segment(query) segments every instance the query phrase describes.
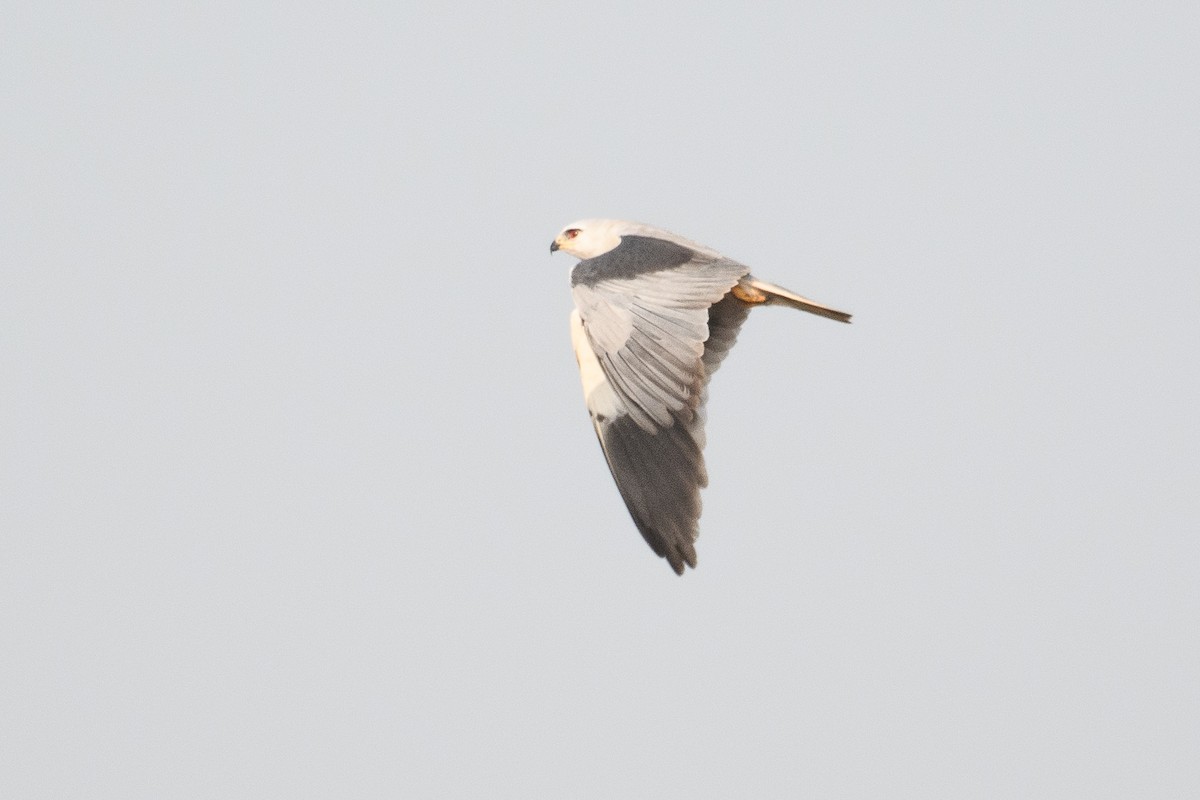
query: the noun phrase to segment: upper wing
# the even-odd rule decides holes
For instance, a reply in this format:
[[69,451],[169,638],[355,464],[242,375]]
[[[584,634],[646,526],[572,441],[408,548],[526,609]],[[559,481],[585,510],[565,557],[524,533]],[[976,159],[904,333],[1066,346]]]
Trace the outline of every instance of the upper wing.
[[680,420],[688,423],[699,405],[707,373],[704,362],[705,344],[709,337],[709,308],[719,301],[748,269],[742,265],[729,261],[692,261],[677,267],[628,278],[616,278],[575,285],[572,292],[589,342],[604,373],[628,413],[641,428],[651,434]]
[[573,317],[573,336],[589,410],[612,474],[637,527],[653,550],[681,574],[685,564],[695,567],[694,545],[700,513],[699,489],[708,483],[703,460],[703,407],[708,377],[732,344],[747,309],[731,297],[736,307],[720,301],[749,269],[735,262],[692,253],[687,261],[665,268],[576,281],[573,291],[578,311]]

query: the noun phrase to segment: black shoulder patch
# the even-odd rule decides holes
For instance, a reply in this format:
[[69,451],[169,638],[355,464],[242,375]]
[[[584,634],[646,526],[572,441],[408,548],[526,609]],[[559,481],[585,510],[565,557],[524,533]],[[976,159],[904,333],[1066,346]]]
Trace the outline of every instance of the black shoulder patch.
[[622,237],[619,246],[599,256],[579,262],[573,269],[571,275],[571,284],[592,286],[601,281],[609,279],[629,279],[642,275],[674,268],[690,261],[695,255],[695,250],[666,240],[646,236],[628,235]]

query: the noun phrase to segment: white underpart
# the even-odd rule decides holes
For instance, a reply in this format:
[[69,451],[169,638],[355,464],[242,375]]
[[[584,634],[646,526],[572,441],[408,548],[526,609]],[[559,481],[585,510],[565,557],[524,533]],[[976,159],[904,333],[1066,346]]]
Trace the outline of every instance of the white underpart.
[[578,310],[573,310],[570,319],[572,342],[580,373],[585,402],[592,416],[603,416],[611,419],[623,411],[620,401],[606,377],[589,342]]

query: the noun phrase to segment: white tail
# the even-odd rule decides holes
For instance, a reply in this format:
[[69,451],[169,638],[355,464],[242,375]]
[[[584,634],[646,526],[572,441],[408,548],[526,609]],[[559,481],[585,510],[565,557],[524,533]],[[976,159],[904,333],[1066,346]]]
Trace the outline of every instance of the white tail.
[[779,286],[765,282],[751,276],[745,276],[735,288],[734,294],[744,301],[749,303],[778,304],[794,308],[848,324],[852,315],[820,304],[789,291]]

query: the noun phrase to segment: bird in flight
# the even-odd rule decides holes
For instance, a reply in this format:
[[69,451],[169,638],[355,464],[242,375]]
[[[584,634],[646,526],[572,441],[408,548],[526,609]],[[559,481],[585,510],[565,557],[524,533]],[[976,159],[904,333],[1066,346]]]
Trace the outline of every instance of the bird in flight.
[[551,253],[561,250],[580,259],[570,273],[575,309],[571,316],[571,334],[588,410],[612,475],[635,524],[649,546],[681,576],[687,566],[696,567],[695,543],[701,511],[700,491],[708,482],[703,456],[706,386],[733,344],[751,308],[762,305],[784,305],[846,323],[852,316],[753,277],[747,266],[665,230],[634,222],[589,218],[565,226],[550,245]]

